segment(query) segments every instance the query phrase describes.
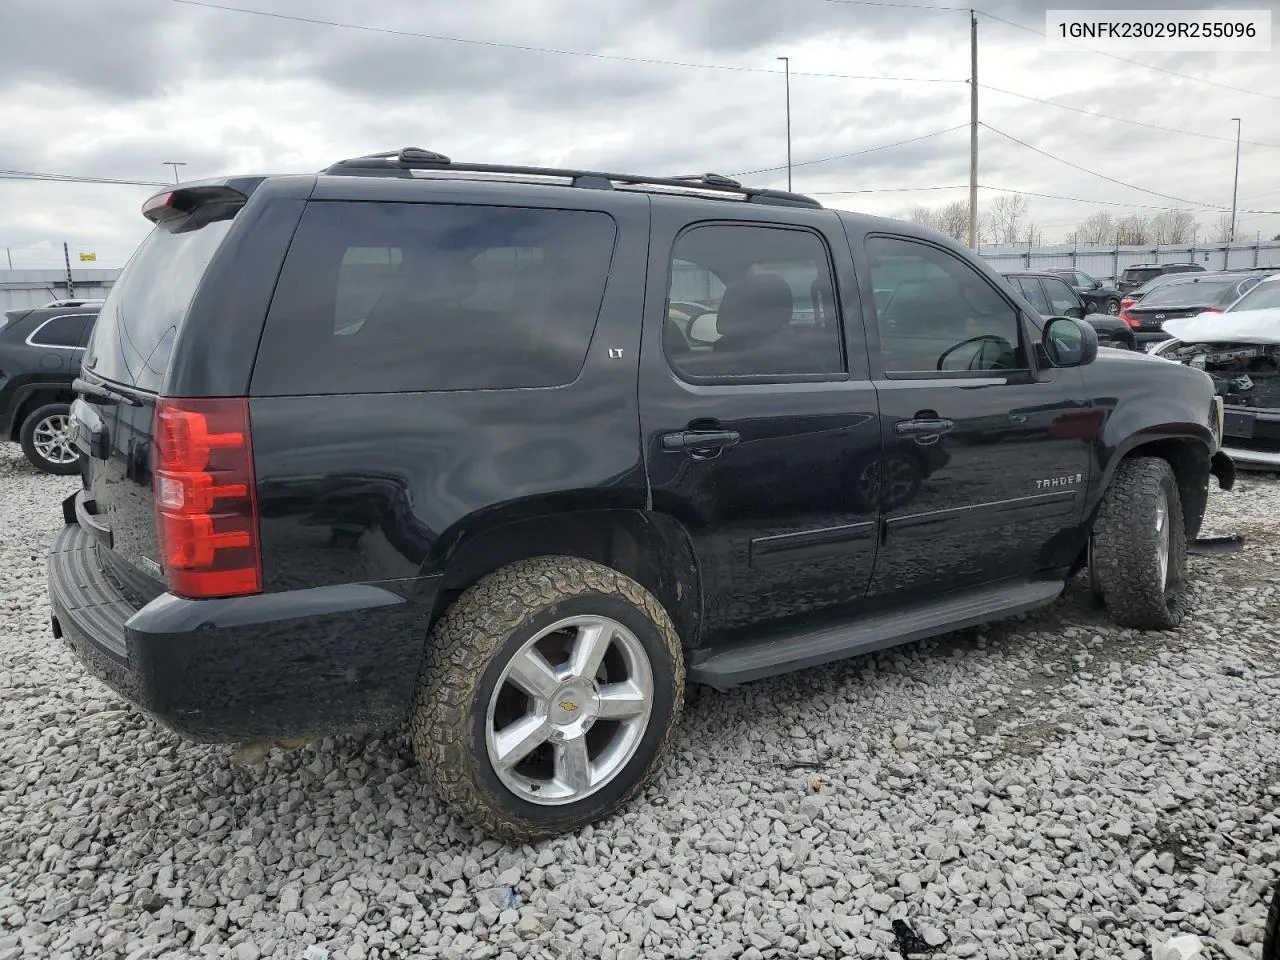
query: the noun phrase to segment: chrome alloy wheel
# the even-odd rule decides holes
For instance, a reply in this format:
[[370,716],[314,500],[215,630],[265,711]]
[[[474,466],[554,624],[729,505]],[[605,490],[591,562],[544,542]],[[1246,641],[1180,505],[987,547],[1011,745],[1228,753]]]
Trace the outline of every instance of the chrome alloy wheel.
[[575,616],[551,624],[522,645],[507,663],[489,700],[485,726],[485,744],[489,761],[502,783],[522,800],[541,805],[560,805],[580,801],[604,787],[622,771],[634,755],[647,728],[653,705],[653,670],[643,645],[629,629],[613,619],[599,616]]

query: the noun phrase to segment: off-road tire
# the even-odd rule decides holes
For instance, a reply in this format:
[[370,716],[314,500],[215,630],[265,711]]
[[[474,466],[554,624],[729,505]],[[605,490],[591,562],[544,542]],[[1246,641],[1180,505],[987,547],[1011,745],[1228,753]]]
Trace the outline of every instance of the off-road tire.
[[[1190,607],[1186,578],[1187,548],[1183,514],[1175,475],[1168,461],[1154,457],[1134,457],[1122,461],[1104,497],[1093,531],[1094,572],[1110,616],[1119,626],[1161,631],[1177,627]],[[1166,586],[1160,587],[1155,510],[1161,490],[1166,498],[1170,540]]]
[[[410,717],[410,734],[418,762],[442,799],[458,814],[487,833],[509,841],[525,843],[577,829],[611,814],[634,798],[657,774],[662,757],[675,734],[684,700],[684,661],[680,642],[668,613],[645,588],[616,570],[581,558],[554,556],[520,561],[488,575],[464,592],[436,623],[428,640],[424,666]],[[484,739],[488,700],[508,660],[534,633],[563,618],[587,613],[610,616],[624,623],[644,645],[653,673],[653,707],[641,743],[627,765],[603,788],[577,802],[556,806],[541,806],[521,799],[501,784],[489,761]]]
[[1262,960],[1280,960],[1280,884],[1272,888],[1264,935],[1262,954]]
[[80,468],[78,459],[68,463],[59,463],[49,460],[41,454],[35,445],[34,434],[37,427],[44,420],[52,416],[69,416],[70,405],[65,403],[55,403],[39,407],[26,417],[20,429],[20,441],[23,452],[30,463],[43,472],[56,475],[72,475],[78,473]]

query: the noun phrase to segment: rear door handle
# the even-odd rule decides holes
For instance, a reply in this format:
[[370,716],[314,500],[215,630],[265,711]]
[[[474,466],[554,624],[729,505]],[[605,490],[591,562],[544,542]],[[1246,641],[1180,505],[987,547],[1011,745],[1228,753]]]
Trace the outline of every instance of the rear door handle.
[[954,428],[954,422],[947,419],[914,419],[900,422],[895,425],[895,434],[900,437],[913,437],[919,439],[940,437]]
[[737,445],[741,440],[739,432],[727,430],[689,430],[662,435],[661,439],[663,451],[671,453],[679,453],[691,451],[719,450]]

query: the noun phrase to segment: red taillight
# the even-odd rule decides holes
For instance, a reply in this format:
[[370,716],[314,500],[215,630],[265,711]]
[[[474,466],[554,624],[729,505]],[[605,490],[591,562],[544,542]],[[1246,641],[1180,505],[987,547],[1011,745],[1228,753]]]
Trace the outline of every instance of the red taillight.
[[161,398],[157,402],[154,424],[153,492],[157,531],[165,574],[171,592],[196,599],[261,593],[261,562],[248,404],[244,398],[194,399]]
[[1119,318],[1128,324],[1131,328],[1138,329],[1140,326],[1140,321],[1133,317],[1123,310],[1119,315]]
[[1127,310],[1137,302],[1136,298],[1126,297],[1121,300],[1120,304],[1120,308],[1123,312]]
[[1223,312],[1220,308],[1212,307],[1206,307],[1201,310],[1201,313],[1221,313]]

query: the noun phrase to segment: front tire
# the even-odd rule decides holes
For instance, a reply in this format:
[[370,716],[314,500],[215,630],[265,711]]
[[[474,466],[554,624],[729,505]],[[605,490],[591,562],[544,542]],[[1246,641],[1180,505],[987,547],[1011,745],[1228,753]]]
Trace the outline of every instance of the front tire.
[[71,475],[79,472],[79,452],[69,438],[68,433],[70,406],[64,402],[40,406],[25,419],[20,430],[20,440],[23,451],[29,461],[42,472],[58,475]]
[[1181,504],[1175,475],[1168,461],[1154,457],[1135,457],[1122,461],[1105,495],[1093,530],[1091,583],[1097,583],[1111,618],[1121,626],[1138,629],[1167,630],[1178,626],[1190,606],[1186,580],[1187,545]]
[[410,721],[414,752],[442,798],[454,811],[487,832],[513,842],[528,842],[583,827],[616,811],[636,795],[657,772],[662,754],[674,735],[683,700],[684,666],[680,643],[667,612],[641,585],[611,568],[574,557],[544,557],[515,563],[481,579],[454,603],[433,629]]

